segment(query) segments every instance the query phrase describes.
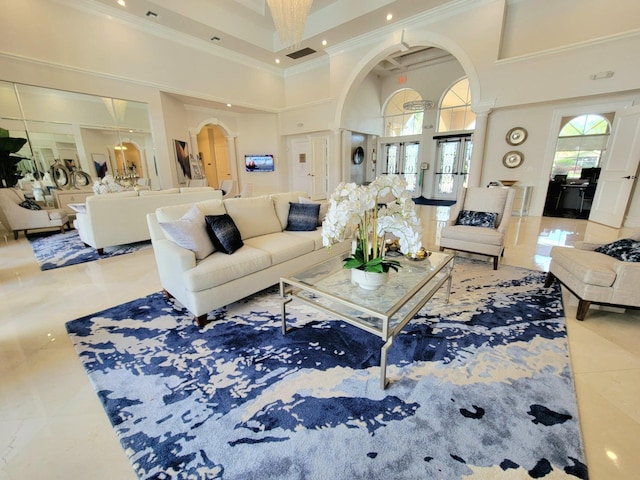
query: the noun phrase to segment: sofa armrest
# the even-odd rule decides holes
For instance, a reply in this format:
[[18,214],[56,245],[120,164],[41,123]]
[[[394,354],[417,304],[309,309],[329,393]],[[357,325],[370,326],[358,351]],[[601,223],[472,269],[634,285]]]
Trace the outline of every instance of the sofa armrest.
[[181,247],[172,241],[167,239],[153,240],[153,249],[159,269],[163,271],[168,272],[170,276],[177,275],[196,266],[196,261],[195,252]]
[[604,245],[605,244],[599,243],[593,243],[581,241],[577,241],[574,246],[574,248],[582,250],[594,251],[595,249]]
[[612,302],[621,305],[640,306],[640,297],[638,294],[638,286],[640,283],[640,263],[634,262],[616,261],[612,267],[616,273],[616,279],[613,286],[614,292]]

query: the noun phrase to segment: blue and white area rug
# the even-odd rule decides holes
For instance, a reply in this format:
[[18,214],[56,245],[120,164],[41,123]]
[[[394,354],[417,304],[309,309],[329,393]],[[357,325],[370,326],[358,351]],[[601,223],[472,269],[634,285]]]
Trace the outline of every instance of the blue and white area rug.
[[461,263],[456,266],[450,304],[445,304],[441,293],[398,335],[389,352],[389,388],[379,388],[379,338],[306,307],[289,304],[293,327],[285,336],[280,331],[280,306],[277,288],[272,288],[210,314],[211,323],[200,331],[180,305],[168,303],[159,293],[67,323],[69,334],[136,473],[142,479],[405,479],[442,479],[587,478],[559,287],[543,288],[543,273],[505,266],[494,272],[487,263]]
[[87,246],[81,241],[77,230],[72,230],[63,233],[29,234],[28,238],[41,270],[49,270],[78,264],[135,252],[141,249],[152,247],[149,241],[110,247],[106,247],[103,254],[99,255],[95,249]]

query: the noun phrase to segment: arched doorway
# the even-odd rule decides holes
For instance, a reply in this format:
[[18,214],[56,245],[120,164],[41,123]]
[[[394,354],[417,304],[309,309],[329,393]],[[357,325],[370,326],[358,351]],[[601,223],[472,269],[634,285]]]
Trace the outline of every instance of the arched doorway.
[[218,188],[223,180],[231,180],[233,176],[232,167],[230,159],[228,137],[225,131],[218,125],[207,124],[201,128],[197,135],[197,139],[198,153],[202,162],[205,176],[209,185]]

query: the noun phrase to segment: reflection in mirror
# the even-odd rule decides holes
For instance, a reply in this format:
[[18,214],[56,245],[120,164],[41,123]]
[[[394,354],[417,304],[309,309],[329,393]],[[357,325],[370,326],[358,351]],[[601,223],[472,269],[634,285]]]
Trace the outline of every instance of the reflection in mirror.
[[67,187],[70,183],[69,173],[65,166],[61,162],[57,162],[51,166],[50,172],[52,181],[58,189],[63,189]]
[[[155,149],[151,135],[148,107],[145,103],[77,93],[0,81],[0,126],[9,130],[11,135],[29,139],[20,155],[30,158],[19,167],[27,178],[41,173],[45,184],[52,187],[59,185],[68,188],[73,184],[86,183],[88,187],[94,178],[101,178],[108,173],[114,176],[132,175],[131,169],[134,165],[137,177],[148,177],[153,171],[152,183],[158,181],[152,153]],[[113,146],[131,143],[139,154],[135,159],[119,158]],[[57,167],[54,179],[51,167],[58,163],[67,167],[66,175]],[[79,170],[89,177],[89,182],[84,176],[71,179],[71,173]]]

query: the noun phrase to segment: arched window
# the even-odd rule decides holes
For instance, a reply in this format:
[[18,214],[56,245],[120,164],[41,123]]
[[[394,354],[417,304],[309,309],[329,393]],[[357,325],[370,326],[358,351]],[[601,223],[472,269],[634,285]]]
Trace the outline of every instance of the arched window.
[[475,127],[476,117],[471,108],[471,96],[468,78],[463,78],[451,86],[443,97],[439,107],[438,133],[473,130]]
[[414,104],[418,108],[422,103],[422,97],[417,91],[410,89],[403,89],[396,92],[388,101],[384,110],[385,136],[389,137],[393,137],[418,134],[422,133],[424,107],[414,110]]
[[591,114],[585,114],[574,117],[567,117],[562,119],[562,125],[558,138],[551,176],[560,175],[567,175],[567,178],[580,178],[582,169],[587,168],[599,167],[600,161],[607,144],[610,133],[610,121],[605,115]]

